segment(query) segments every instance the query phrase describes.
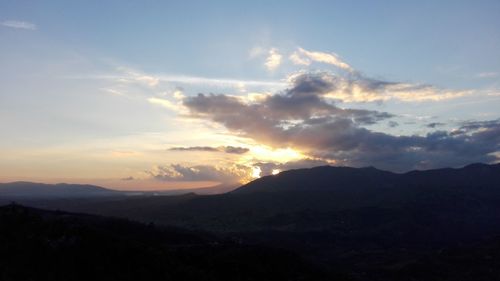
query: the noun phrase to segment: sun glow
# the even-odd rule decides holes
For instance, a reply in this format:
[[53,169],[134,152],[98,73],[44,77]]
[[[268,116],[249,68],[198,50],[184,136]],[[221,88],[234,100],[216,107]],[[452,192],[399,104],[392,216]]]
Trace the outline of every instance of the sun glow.
[[255,178],[259,178],[261,175],[261,171],[260,167],[252,167],[252,177]]
[[294,161],[305,158],[305,156],[299,152],[291,148],[278,149],[274,149],[264,146],[255,146],[250,148],[250,153],[248,153],[248,156],[261,161],[267,161],[284,163],[285,162]]
[[272,175],[276,175],[280,173],[282,171],[278,169],[273,169],[271,173]]

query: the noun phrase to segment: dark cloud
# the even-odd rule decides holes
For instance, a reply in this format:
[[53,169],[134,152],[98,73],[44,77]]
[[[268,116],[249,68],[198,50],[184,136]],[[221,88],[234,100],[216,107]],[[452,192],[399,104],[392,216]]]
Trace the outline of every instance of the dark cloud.
[[248,177],[251,172],[251,168],[241,165],[235,165],[227,167],[219,167],[208,165],[201,165],[189,166],[178,164],[173,164],[168,166],[159,166],[150,171],[146,171],[149,175],[158,180],[165,181],[214,181],[228,183],[236,183]]
[[235,154],[243,154],[248,152],[249,150],[248,148],[240,147],[229,146],[225,146],[223,147],[218,147],[221,149],[226,153]]
[[399,123],[395,121],[392,121],[392,120],[388,122],[388,126],[392,128],[399,126]]
[[174,147],[169,149],[169,150],[174,151],[203,151],[212,152],[216,152],[220,151],[218,149],[214,147],[204,146],[196,146],[192,147]]
[[184,99],[184,105],[190,110],[192,117],[206,118],[221,124],[239,134],[253,138],[263,142],[276,143],[281,143],[289,138],[287,135],[290,128],[308,124],[314,126],[313,124],[328,122],[333,119],[343,118],[352,120],[358,125],[369,125],[394,117],[391,113],[368,110],[356,109],[341,109],[324,97],[328,88],[334,87],[331,81],[332,77],[321,74],[310,74],[294,78],[293,87],[281,93],[267,97],[261,103],[247,104],[236,97],[224,95],[202,94]]
[[461,130],[470,131],[487,128],[489,129],[494,128],[500,126],[500,119],[495,119],[497,120],[476,121],[469,121],[461,122],[460,124],[460,128]]
[[[438,131],[422,136],[394,136],[357,127],[347,121],[328,124],[328,128],[315,128],[314,131],[330,130],[331,134],[323,137],[322,150],[316,149],[312,150],[313,156],[336,160],[341,164],[353,166],[359,166],[374,165],[378,167],[398,171],[403,171],[418,168],[430,168],[450,166],[460,166],[475,162],[491,162],[498,158],[492,154],[500,150],[500,126],[487,128],[483,127],[479,130],[473,131],[454,132]],[[349,134],[341,133],[349,130]]]
[[174,147],[169,149],[169,150],[174,151],[191,151],[212,152],[221,152],[233,154],[243,154],[249,151],[249,149],[244,147],[226,146],[213,147],[207,146],[196,146],[192,147]]
[[[418,168],[430,168],[446,166],[459,166],[474,162],[493,162],[496,158],[495,153],[499,151],[500,135],[500,121],[464,122],[459,130],[450,132],[438,131],[422,136],[396,136],[370,130],[364,127],[393,117],[391,113],[367,110],[340,108],[326,98],[330,90],[335,90],[338,85],[335,75],[319,74],[303,74],[295,77],[291,88],[271,96],[257,103],[246,103],[235,97],[225,95],[203,94],[184,99],[184,104],[190,111],[193,117],[204,118],[223,125],[235,133],[274,147],[296,147],[311,157],[334,161],[338,164],[352,166],[372,166],[397,171],[403,171]],[[373,90],[394,86],[392,83],[355,77],[351,79],[362,79],[355,84]],[[419,86],[424,89],[429,86]]]
[[430,123],[425,126],[429,128],[434,128],[446,125],[445,123],[435,122],[431,123]]
[[382,102],[387,100],[394,99],[405,101],[438,101],[460,97],[471,93],[471,91],[450,90],[440,89],[431,85],[394,82],[381,80],[368,77],[357,71],[353,71],[341,76],[326,72],[302,73],[296,75],[291,78],[291,82],[294,86],[288,93],[297,96],[308,95],[321,96],[326,96],[330,99],[335,99],[346,102]]

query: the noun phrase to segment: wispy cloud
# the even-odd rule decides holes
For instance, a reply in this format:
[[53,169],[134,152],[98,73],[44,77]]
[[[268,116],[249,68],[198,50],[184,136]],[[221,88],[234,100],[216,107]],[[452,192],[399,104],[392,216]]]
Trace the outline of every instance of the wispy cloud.
[[480,78],[495,78],[500,76],[500,73],[496,72],[484,72],[477,74],[477,77]]
[[307,66],[311,64],[311,60],[307,58],[300,55],[299,52],[295,51],[297,52],[293,52],[289,57],[293,64],[298,65],[303,65]]
[[179,151],[200,152],[222,152],[232,154],[243,154],[249,151],[250,149],[244,147],[226,146],[220,146],[216,147],[208,146],[194,146],[190,147],[175,147],[168,149],[171,151]]
[[101,90],[112,95],[119,96],[123,96],[126,95],[122,92],[121,92],[118,90],[111,88],[101,88]]
[[153,87],[157,86],[160,80],[156,77],[153,75],[148,75],[129,68],[121,67],[117,69],[127,75],[126,76],[121,78],[123,80],[120,82],[135,82],[147,85],[151,87]]
[[[335,74],[326,71],[320,72],[298,72],[290,75],[284,80],[250,80],[223,78],[215,78],[196,76],[143,73],[139,71],[126,68],[117,68],[121,73],[116,74],[78,77],[69,77],[79,79],[96,79],[111,80],[115,82],[129,84],[134,83],[155,88],[162,82],[209,87],[225,87],[238,89],[249,87],[269,88],[277,90],[293,85],[296,78],[312,77],[321,78],[316,81],[328,87],[324,97],[336,100],[340,100],[344,102],[376,102],[392,100],[398,100],[407,102],[442,101],[470,95],[475,92],[471,90],[455,90],[439,88],[432,85],[386,81],[367,77],[349,66],[350,72],[343,74]],[[175,104],[170,105],[171,101],[166,102],[153,98],[149,101],[172,109]],[[174,98],[179,100],[180,94]]]
[[298,50],[292,53],[289,58],[294,64],[301,65],[310,65],[313,61],[333,65],[341,69],[352,72],[355,70],[351,66],[342,60],[337,54],[333,53],[318,52],[314,51],[309,51],[299,47]]
[[147,99],[149,103],[161,106],[170,110],[178,113],[182,113],[184,108],[182,104],[180,103],[173,102],[169,100],[162,98],[155,97],[151,97]]
[[250,48],[249,54],[249,58],[252,59],[258,57],[262,55],[266,52],[264,48],[260,46],[256,46],[251,49]]
[[[227,87],[240,88],[243,86],[266,87],[283,87],[287,85],[287,81],[273,80],[250,80],[226,78],[215,78],[198,76],[161,74],[150,74],[137,77],[129,75],[125,73],[119,74],[113,74],[91,75],[67,76],[68,79],[86,79],[109,80],[116,82],[129,83],[138,83],[150,81],[166,82],[190,85],[213,86],[223,86]],[[154,82],[146,84],[150,85],[158,85]],[[144,78],[145,76],[149,78]]]
[[171,75],[161,75],[157,77],[162,81],[169,82],[178,82],[186,84],[216,85],[233,86],[238,87],[242,85],[251,86],[272,86],[270,87],[279,86],[284,86],[287,84],[282,81],[271,81],[255,80],[251,80],[220,78],[214,78],[195,76]]
[[1,22],[1,25],[6,27],[18,29],[32,30],[36,30],[37,28],[37,26],[33,23],[24,21],[14,20],[8,20]]

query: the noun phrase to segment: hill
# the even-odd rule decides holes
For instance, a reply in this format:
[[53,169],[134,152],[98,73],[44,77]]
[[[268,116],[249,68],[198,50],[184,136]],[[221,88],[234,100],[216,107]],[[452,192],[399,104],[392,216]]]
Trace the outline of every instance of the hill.
[[413,171],[402,174],[398,174],[386,171],[379,170],[373,167],[363,168],[338,167],[324,166],[307,169],[300,169],[285,171],[275,175],[262,177],[247,184],[235,190],[234,193],[266,192],[271,192],[287,190],[302,190],[306,191],[319,190],[358,190],[366,188],[387,188],[396,187],[400,188],[420,186],[425,187],[468,187],[475,186],[486,187],[499,186],[500,182],[500,164],[491,165],[483,164],[472,164],[459,169],[448,168],[422,171]]
[[[339,268],[349,273],[350,278],[358,280],[470,280],[470,276],[492,276],[498,273],[493,265],[499,262],[499,256],[491,253],[498,249],[500,232],[500,165],[473,164],[459,169],[441,169],[397,174],[370,168],[321,167],[288,171],[275,176],[264,177],[248,184],[233,192],[217,195],[198,195],[193,193],[175,196],[156,196],[114,197],[31,201],[32,206],[128,218],[158,225],[169,225],[197,231],[210,231],[221,237],[246,244],[277,248],[292,252],[315,264],[337,274]],[[483,262],[473,262],[477,258]]]
[[71,184],[62,183],[58,184],[48,184],[29,182],[21,182],[0,183],[0,197],[9,198],[69,198],[84,197],[107,196],[120,194],[120,192],[93,185]]
[[169,227],[160,227],[123,220],[71,213],[47,211],[15,205],[0,207],[0,280],[62,280],[66,281],[79,280],[221,280],[328,280],[323,273],[297,256],[286,251],[257,246],[251,246],[220,239],[212,235]]

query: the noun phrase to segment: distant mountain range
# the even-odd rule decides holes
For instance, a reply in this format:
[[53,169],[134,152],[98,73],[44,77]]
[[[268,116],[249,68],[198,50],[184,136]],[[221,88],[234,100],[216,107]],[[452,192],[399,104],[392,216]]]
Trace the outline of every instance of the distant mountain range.
[[56,184],[48,184],[28,182],[20,182],[0,183],[0,197],[17,198],[71,198],[84,197],[107,196],[118,195],[120,192],[93,185],[71,184],[62,183]]
[[204,194],[219,194],[233,190],[238,186],[221,184],[216,186],[190,189],[181,189],[150,191],[125,191],[115,190],[93,185],[81,184],[69,184],[65,183],[49,184],[30,182],[20,181],[18,182],[0,183],[0,204],[9,201],[51,199],[77,199],[101,197],[141,196],[158,196],[177,195],[189,193]]
[[313,168],[284,171],[276,175],[266,176],[255,180],[238,188],[233,185],[220,185],[213,187],[190,189],[182,189],[159,191],[119,191],[93,185],[60,183],[56,184],[47,184],[21,181],[8,183],[0,183],[0,198],[26,199],[75,198],[131,195],[138,196],[146,196],[177,195],[191,193],[202,195],[218,194],[228,192],[235,194],[244,194],[258,192],[305,191],[330,191],[353,190],[360,191],[367,189],[405,187],[455,187],[478,186],[484,187],[499,186],[500,182],[500,164],[489,165],[485,164],[472,164],[459,169],[448,168],[422,171],[413,171],[402,174],[379,170],[373,167],[361,168],[322,166]]
[[[473,164],[459,169],[439,169],[398,174],[371,168],[355,168],[326,166],[286,171],[277,175],[262,177],[231,192],[214,195],[199,195],[193,192],[171,196],[160,193],[143,193],[133,196],[126,196],[122,193],[91,186],[43,185],[30,187],[40,193],[48,192],[36,200],[24,200],[22,196],[14,197],[10,200],[22,203],[28,202],[32,206],[131,218],[142,221],[215,231],[286,230],[295,229],[304,230],[329,228],[338,223],[328,213],[360,211],[354,216],[370,217],[379,211],[394,213],[395,217],[406,213],[410,210],[420,212],[419,216],[429,212],[442,217],[449,216],[459,220],[467,219],[474,223],[482,223],[490,227],[493,220],[500,217],[500,165]],[[307,220],[304,214],[308,212],[318,214]],[[376,211],[365,213],[368,208],[376,208]],[[31,189],[22,189],[26,195]],[[100,196],[82,196],[96,193]],[[473,216],[481,220],[474,221]]]
[[[43,198],[25,201],[20,197],[12,201],[43,208],[126,218],[147,223],[180,227],[192,231],[208,231],[219,237],[239,243],[285,249],[330,272],[341,271],[349,276],[346,280],[370,281],[437,280],[498,280],[500,264],[500,165],[473,164],[459,169],[439,169],[398,174],[371,168],[355,168],[326,166],[285,171],[273,176],[262,177],[231,192],[214,195],[201,195],[190,193],[172,196],[142,194],[135,196],[101,196]],[[84,190],[109,194],[100,188],[84,186]],[[343,278],[331,278],[327,280],[343,280]]]
[[307,169],[300,169],[285,171],[275,175],[262,177],[251,182],[235,190],[234,193],[268,192],[283,191],[296,191],[301,190],[305,191],[322,190],[341,190],[354,189],[358,190],[366,188],[419,187],[464,187],[469,186],[492,187],[500,187],[500,164],[489,165],[485,164],[472,164],[459,169],[454,169],[450,168],[420,171],[413,171],[401,174],[384,171],[372,167],[364,168],[357,168],[324,166]]

